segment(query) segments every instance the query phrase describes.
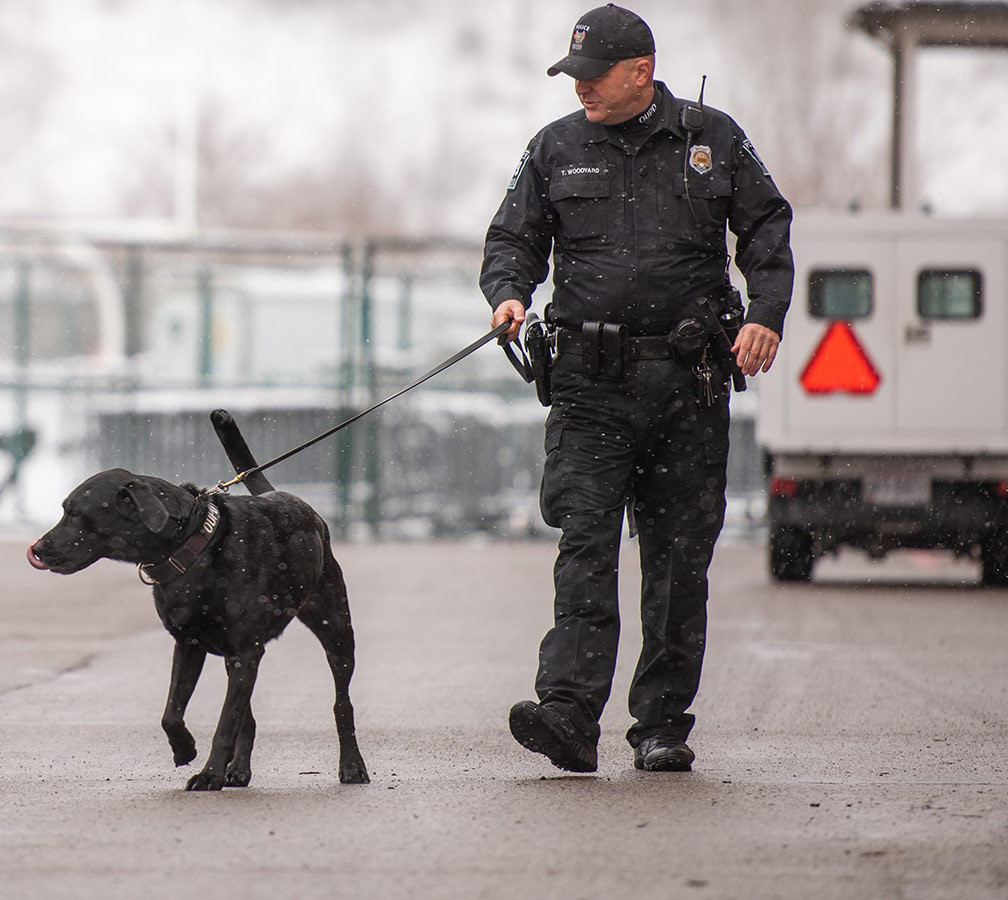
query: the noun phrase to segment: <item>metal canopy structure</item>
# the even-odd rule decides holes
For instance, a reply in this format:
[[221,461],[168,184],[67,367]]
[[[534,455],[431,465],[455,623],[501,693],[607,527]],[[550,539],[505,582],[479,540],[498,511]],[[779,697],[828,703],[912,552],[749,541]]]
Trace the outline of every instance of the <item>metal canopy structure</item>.
[[1008,2],[923,2],[909,0],[905,2],[873,2],[854,11],[849,23],[888,45],[893,57],[893,105],[890,207],[900,209],[906,200],[916,200],[916,154],[910,146],[910,137],[915,134],[915,119],[917,104],[916,52],[919,47],[1008,48]]

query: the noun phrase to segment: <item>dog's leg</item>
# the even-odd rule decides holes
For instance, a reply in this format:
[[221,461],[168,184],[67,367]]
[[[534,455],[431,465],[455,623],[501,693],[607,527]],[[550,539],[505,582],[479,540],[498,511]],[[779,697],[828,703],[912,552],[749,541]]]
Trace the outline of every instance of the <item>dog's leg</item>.
[[354,638],[342,575],[336,563],[332,561],[335,572],[324,575],[322,588],[328,591],[326,596],[314,595],[301,608],[297,616],[317,637],[325,650],[334,680],[336,693],[334,713],[340,746],[339,778],[342,783],[369,783],[369,777],[356,740],[353,708],[349,697],[349,686],[354,667]]
[[247,787],[251,779],[251,758],[256,732],[256,725],[250,703],[242,719],[235,746],[234,753],[225,773],[225,787]]
[[228,678],[226,695],[208,759],[202,771],[189,780],[186,790],[193,791],[219,790],[224,786],[227,767],[234,755],[239,732],[248,709],[263,651],[261,646],[258,650],[226,659]]
[[177,641],[174,650],[169,693],[161,724],[168,738],[173,753],[176,766],[186,765],[196,757],[195,740],[184,723],[184,714],[201,673],[207,652],[196,645],[190,645]]

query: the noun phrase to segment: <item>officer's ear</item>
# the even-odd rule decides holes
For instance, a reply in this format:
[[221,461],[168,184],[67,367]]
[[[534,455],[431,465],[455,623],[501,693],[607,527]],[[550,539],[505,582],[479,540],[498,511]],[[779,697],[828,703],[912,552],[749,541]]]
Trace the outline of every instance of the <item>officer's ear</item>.
[[652,81],[653,77],[655,61],[653,55],[646,57],[642,57],[634,60],[631,69],[631,76],[638,87],[644,87]]

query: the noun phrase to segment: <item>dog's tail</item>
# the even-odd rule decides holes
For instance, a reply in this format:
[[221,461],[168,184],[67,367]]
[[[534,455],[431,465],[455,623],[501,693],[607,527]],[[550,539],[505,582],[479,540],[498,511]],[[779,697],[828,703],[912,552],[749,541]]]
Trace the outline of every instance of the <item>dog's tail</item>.
[[[211,421],[218,437],[233,467],[238,474],[254,468],[258,465],[237,424],[231,415],[226,410],[216,409],[210,415]],[[256,495],[275,490],[273,486],[264,474],[258,472],[252,474],[243,482],[251,494]]]

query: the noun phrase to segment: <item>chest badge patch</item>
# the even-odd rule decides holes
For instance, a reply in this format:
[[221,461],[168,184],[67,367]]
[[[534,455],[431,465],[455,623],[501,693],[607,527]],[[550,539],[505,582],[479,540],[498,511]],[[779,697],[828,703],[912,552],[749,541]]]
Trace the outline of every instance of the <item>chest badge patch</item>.
[[690,167],[700,174],[705,174],[711,170],[713,165],[712,152],[711,147],[704,145],[695,145],[690,148],[689,155],[689,163]]

